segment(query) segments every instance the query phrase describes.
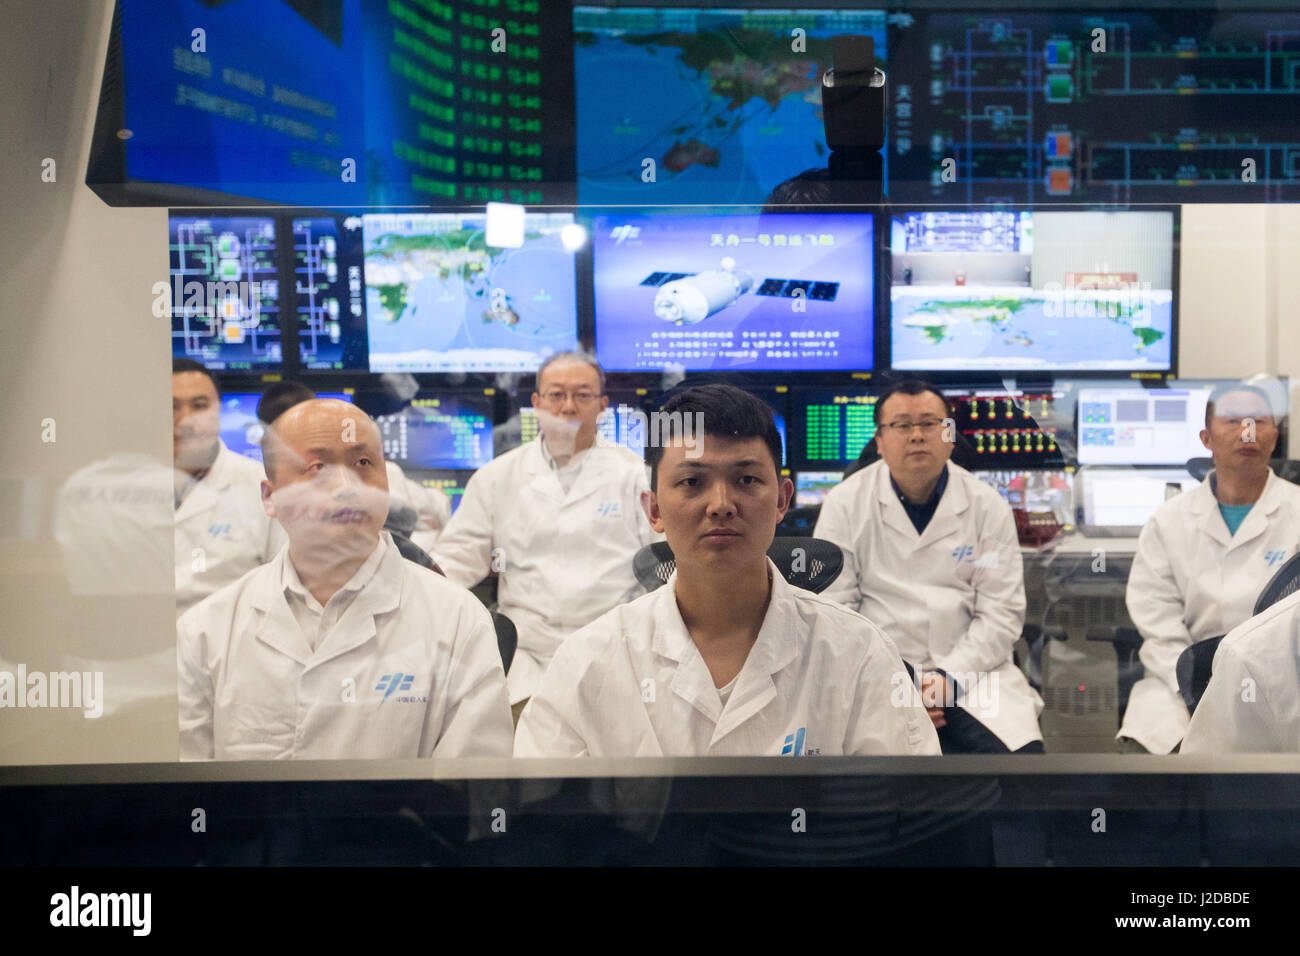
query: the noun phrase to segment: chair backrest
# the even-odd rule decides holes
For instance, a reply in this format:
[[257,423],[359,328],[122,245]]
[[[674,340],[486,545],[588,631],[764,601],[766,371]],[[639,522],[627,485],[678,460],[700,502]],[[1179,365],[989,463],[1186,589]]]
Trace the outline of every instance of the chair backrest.
[[1300,554],[1296,554],[1284,563],[1266,585],[1260,594],[1254,607],[1253,614],[1259,614],[1300,588]]
[[[777,536],[767,553],[791,585],[818,593],[831,584],[843,568],[843,554],[837,545],[825,540],[808,537]],[[638,551],[633,560],[633,569],[638,582],[650,592],[665,584],[675,569],[675,558],[666,542],[655,542]]]
[[776,536],[792,536],[811,537],[816,525],[821,509],[820,505],[789,509],[777,527]]
[[1223,637],[1219,636],[1194,643],[1181,653],[1176,663],[1176,675],[1180,694],[1188,709],[1189,714],[1193,713],[1210,680],[1213,657]]
[[819,594],[837,578],[843,567],[843,554],[839,546],[830,541],[809,537],[781,536],[775,538],[767,553],[790,584]]
[[1198,457],[1189,459],[1186,464],[1186,468],[1189,474],[1198,481],[1203,481],[1213,468],[1213,459],[1209,457]]
[[505,672],[508,674],[517,646],[517,630],[514,624],[507,616],[495,611],[490,611],[496,633],[499,651]]

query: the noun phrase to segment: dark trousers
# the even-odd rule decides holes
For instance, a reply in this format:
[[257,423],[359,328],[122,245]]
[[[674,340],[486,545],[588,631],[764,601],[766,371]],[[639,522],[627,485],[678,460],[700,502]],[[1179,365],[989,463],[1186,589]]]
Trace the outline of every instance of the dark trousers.
[[[944,708],[945,726],[937,729],[943,754],[1006,754],[1012,752],[1002,741],[977,719],[960,707]],[[1041,754],[1045,753],[1042,741],[1032,741],[1013,752],[1019,754]]]

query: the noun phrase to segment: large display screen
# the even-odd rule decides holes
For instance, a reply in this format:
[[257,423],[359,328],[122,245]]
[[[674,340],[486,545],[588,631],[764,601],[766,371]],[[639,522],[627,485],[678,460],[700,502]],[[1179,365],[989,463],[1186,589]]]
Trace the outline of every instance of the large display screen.
[[827,152],[821,109],[821,76],[832,65],[830,37],[841,34],[873,37],[876,58],[885,66],[886,16],[883,10],[779,10],[648,8],[576,7],[573,13],[579,201],[585,204],[764,202],[775,186],[809,168],[826,166]]
[[1170,211],[1029,211],[976,209],[905,212],[891,221],[891,363],[894,368],[939,371],[1018,370],[1167,371],[1172,368],[1174,320],[1174,214]]
[[667,368],[764,371],[868,370],[873,362],[873,219],[862,214],[677,215],[598,215],[593,221],[596,344],[598,359],[606,369],[635,371]]
[[794,414],[798,416],[800,427],[796,431],[798,445],[793,451],[793,460],[801,473],[808,464],[826,463],[847,464],[857,459],[865,446],[875,435],[877,428],[875,413],[878,396],[864,389],[823,390],[819,389],[800,389],[792,402]]
[[[219,431],[221,440],[229,450],[258,462],[263,460],[261,445],[266,426],[257,418],[257,409],[262,394],[255,392],[226,392],[221,397]],[[344,393],[322,392],[315,396],[322,399],[329,398],[352,402],[352,396]]]
[[278,367],[282,359],[280,299],[275,220],[267,217],[236,217],[216,218],[173,215],[169,217],[170,290],[173,357],[194,359],[212,370],[245,371]]
[[293,263],[300,360],[303,368],[309,370],[368,370],[368,356],[364,304],[364,287],[361,262],[362,248],[361,221],[359,217],[293,218]]
[[118,0],[121,15],[106,76],[88,183],[158,184],[316,208],[506,201],[532,204],[546,201],[546,185],[573,180],[570,36],[568,17],[547,16],[538,0],[405,2],[372,0]]
[[521,247],[503,248],[487,245],[486,214],[369,214],[363,217],[365,309],[369,341],[369,364],[371,372],[534,372],[548,355],[577,347],[575,252],[567,247],[563,229],[574,224],[572,214],[527,214]]

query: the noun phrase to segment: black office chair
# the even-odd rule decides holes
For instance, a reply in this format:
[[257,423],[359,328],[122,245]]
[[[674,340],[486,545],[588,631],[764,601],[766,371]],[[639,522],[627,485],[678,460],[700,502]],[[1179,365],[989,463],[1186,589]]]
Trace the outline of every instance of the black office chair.
[[1198,481],[1203,481],[1213,468],[1213,459],[1209,457],[1198,457],[1189,459],[1186,464],[1186,469],[1190,475]]
[[1190,714],[1194,714],[1196,707],[1204,693],[1211,677],[1213,657],[1224,636],[1218,636],[1194,643],[1181,653],[1176,663],[1176,675],[1180,694]]
[[517,629],[511,620],[500,612],[490,611],[496,633],[499,651],[505,672],[508,673],[517,648]]
[[[781,571],[787,582],[799,588],[819,593],[831,584],[843,568],[843,553],[834,543],[820,539],[805,537],[781,536],[775,538],[767,553]],[[666,542],[655,542],[639,550],[633,560],[633,569],[638,582],[648,590],[654,590],[666,583],[675,569],[675,558]]]
[[413,542],[410,536],[416,525],[418,518],[415,510],[403,505],[391,504],[383,530],[388,531],[400,553],[404,558],[445,576],[444,572],[426,552]]
[[1264,588],[1257,600],[1253,612],[1257,615],[1300,589],[1300,554],[1296,554],[1283,564]]

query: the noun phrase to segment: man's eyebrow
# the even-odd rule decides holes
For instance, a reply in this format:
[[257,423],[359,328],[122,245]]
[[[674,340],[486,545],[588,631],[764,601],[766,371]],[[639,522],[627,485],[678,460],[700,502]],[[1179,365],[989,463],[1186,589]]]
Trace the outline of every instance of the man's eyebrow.
[[759,459],[744,459],[737,461],[729,462],[707,463],[698,461],[686,460],[677,464],[675,468],[688,468],[694,470],[702,470],[714,468],[752,468],[761,464]]

